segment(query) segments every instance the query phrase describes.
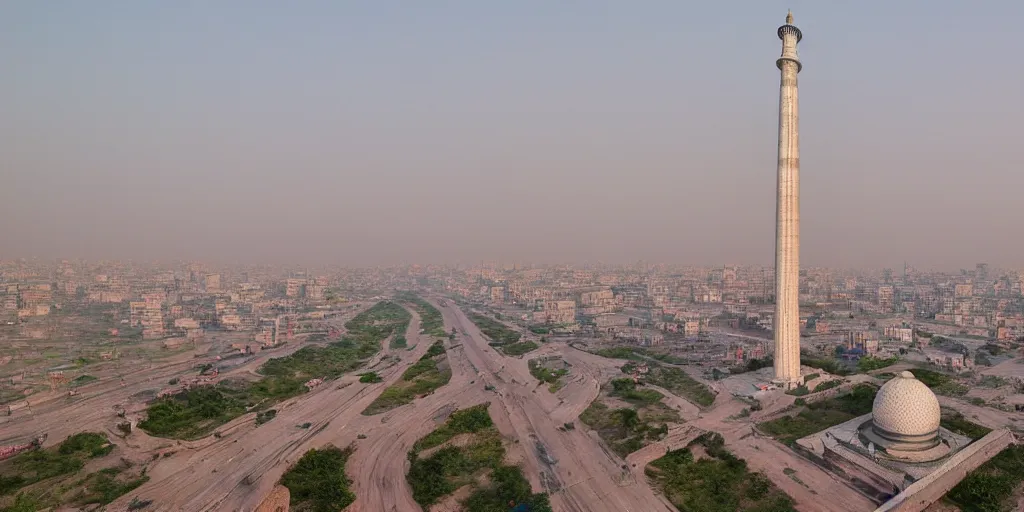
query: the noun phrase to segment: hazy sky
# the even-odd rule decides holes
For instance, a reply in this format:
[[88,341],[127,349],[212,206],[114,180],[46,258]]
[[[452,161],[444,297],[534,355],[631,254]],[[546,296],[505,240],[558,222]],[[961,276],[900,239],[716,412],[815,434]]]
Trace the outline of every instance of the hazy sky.
[[773,263],[778,84],[776,29],[791,6],[801,31],[802,264],[836,266],[893,265],[907,260],[919,267],[964,267],[979,262],[1024,267],[1024,1],[860,2],[500,1],[73,1],[9,0],[0,5],[0,256],[169,258],[355,264],[464,261],[656,261],[700,264]]

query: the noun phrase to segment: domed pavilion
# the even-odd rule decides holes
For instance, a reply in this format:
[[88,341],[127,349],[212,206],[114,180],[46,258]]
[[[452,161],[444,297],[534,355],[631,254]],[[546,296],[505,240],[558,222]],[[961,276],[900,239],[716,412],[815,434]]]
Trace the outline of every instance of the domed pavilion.
[[971,438],[949,431],[941,426],[941,409],[936,395],[910,371],[903,371],[884,383],[878,390],[873,401],[871,413],[857,417],[796,441],[793,448],[881,505],[900,493],[914,483],[933,475],[942,475],[961,464],[960,459],[970,455]]
[[859,433],[865,446],[877,455],[912,462],[925,462],[935,460],[948,454],[951,448],[942,441],[940,434],[940,406],[935,394],[909,371],[903,371],[880,388],[873,402],[871,419],[860,426]]

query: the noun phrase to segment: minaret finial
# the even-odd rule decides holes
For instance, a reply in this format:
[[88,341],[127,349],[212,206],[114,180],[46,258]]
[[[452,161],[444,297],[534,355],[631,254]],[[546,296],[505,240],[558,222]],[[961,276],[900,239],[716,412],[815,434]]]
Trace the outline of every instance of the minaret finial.
[[792,25],[793,23],[793,16],[791,10],[789,10],[786,17],[786,24]]

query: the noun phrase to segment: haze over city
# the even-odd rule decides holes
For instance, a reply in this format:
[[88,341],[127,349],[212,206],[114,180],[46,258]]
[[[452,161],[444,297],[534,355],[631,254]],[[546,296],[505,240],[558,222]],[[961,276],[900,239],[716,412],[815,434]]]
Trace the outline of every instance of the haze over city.
[[730,8],[669,3],[487,6],[477,2],[353,6],[335,2],[225,2],[13,4],[1,8],[0,154],[4,154],[0,262],[0,512],[381,512],[1007,512],[1024,510],[1024,286],[1019,125],[1024,94],[1018,27],[1024,7],[1010,3],[979,13],[945,2],[891,8],[885,5]]
[[896,266],[907,260],[922,268],[957,269],[981,261],[1019,267],[1024,243],[1018,234],[1024,186],[1019,121],[1024,113],[1024,68],[1015,64],[1024,50],[1018,31],[1024,8],[1019,2],[940,2],[826,4],[751,2],[740,8],[677,2],[485,5],[473,2],[348,4],[313,2],[285,6],[271,2],[87,3],[8,2],[0,11],[0,55],[6,75],[0,83],[0,154],[4,154],[1,227],[8,256],[162,259],[199,258],[230,261],[360,265],[491,260],[554,262],[576,261],[770,264],[773,250],[778,47],[773,25],[788,6],[798,11],[807,39],[801,43],[802,263],[813,266]]

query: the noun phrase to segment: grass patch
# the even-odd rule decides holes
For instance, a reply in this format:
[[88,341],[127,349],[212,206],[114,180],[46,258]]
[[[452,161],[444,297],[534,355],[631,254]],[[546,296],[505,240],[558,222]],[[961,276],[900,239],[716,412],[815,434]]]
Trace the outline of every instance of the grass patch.
[[286,357],[269,360],[259,369],[264,378],[254,383],[225,382],[214,386],[197,388],[157,400],[148,407],[146,419],[138,425],[152,436],[180,439],[193,439],[207,434],[217,427],[241,415],[254,406],[269,407],[275,403],[307,392],[304,383],[313,378],[334,379],[361,366],[379,350],[383,340],[396,333],[404,333],[412,316],[397,303],[386,301],[378,303],[346,323],[347,334],[339,341],[322,346],[307,346]]
[[932,370],[922,369],[914,369],[911,372],[915,377],[930,388],[937,394],[952,397],[962,397],[970,390],[969,386],[962,384],[954,377],[950,375]]
[[796,396],[802,396],[806,395],[810,393],[810,391],[806,385],[802,385],[797,387],[790,390],[785,391],[785,394]]
[[991,375],[983,375],[978,384],[979,386],[987,388],[997,388],[1010,385],[1013,383],[1010,380],[1002,377]]
[[881,369],[893,365],[899,361],[899,357],[881,358],[868,356],[866,357],[861,357],[857,362],[858,371],[863,372],[867,372]]
[[684,359],[673,356],[670,354],[652,351],[641,347],[613,347],[595,351],[594,354],[603,357],[617,359],[623,359],[635,361],[642,361],[648,359],[652,359],[671,364],[684,364],[688,362]]
[[504,324],[489,317],[475,313],[470,313],[468,316],[473,323],[487,336],[496,344],[512,344],[516,343],[520,340],[521,335]]
[[[586,425],[595,430],[613,452],[624,458],[629,454],[642,448],[651,442],[657,440],[662,436],[667,434],[668,428],[666,422],[657,427],[649,416],[631,408],[624,408],[612,409],[598,399],[591,403],[585,411],[579,416],[579,420]],[[663,416],[656,419],[663,419],[667,421],[676,420],[678,416],[670,418],[671,410],[659,403]]]
[[839,379],[836,379],[825,382],[816,385],[812,392],[819,392],[834,388],[840,386],[844,381]]
[[659,386],[674,394],[702,407],[710,406],[714,402],[716,395],[708,386],[692,378],[682,369],[651,364],[648,373],[644,378],[646,382]]
[[802,353],[800,360],[801,365],[807,366],[819,369],[833,375],[842,376],[850,375],[851,372],[836,359],[824,359],[814,358]]
[[[736,457],[724,448],[724,440],[719,433],[709,432],[700,436],[684,448],[670,451],[664,456],[651,462],[645,472],[676,508],[686,511],[719,512],[754,511],[763,512],[784,512],[795,511],[792,499],[777,487],[762,473],[749,471],[745,460]],[[706,455],[696,459],[690,448],[696,445],[702,446]]]
[[629,403],[631,407],[612,409],[599,399],[594,400],[579,417],[580,421],[596,431],[613,452],[624,458],[629,454],[666,435],[668,431],[668,423],[680,422],[679,414],[662,403],[663,395],[657,391],[639,388],[631,378],[613,379],[604,389],[609,396],[619,398]]
[[[55,447],[24,452],[4,462],[4,467],[0,474],[0,496],[11,494],[20,489],[45,480],[78,472],[83,468],[87,460],[108,455],[114,448],[105,435],[98,433],[84,432],[70,436]],[[32,501],[38,497],[26,496],[25,501]]]
[[479,432],[484,429],[493,427],[493,423],[487,411],[489,403],[485,403],[453,412],[443,425],[419,440],[413,445],[413,451],[417,452],[443,444],[458,434]]
[[1024,445],[1014,445],[1005,449],[971,473],[946,494],[945,499],[960,507],[965,512],[1003,512],[1013,510],[1016,505],[1016,494],[1024,479]]
[[[541,512],[552,512],[547,494],[534,493],[519,467],[503,464],[505,450],[500,436],[487,412],[487,403],[452,413],[443,425],[417,442],[409,453],[410,469],[407,478],[413,492],[413,497],[425,510],[445,496],[466,485],[472,486],[473,490],[463,504],[466,510],[481,511],[508,511],[511,505],[526,505],[526,510]],[[472,434],[471,441],[461,446],[446,446],[435,451],[426,457],[420,457],[423,450],[439,446],[460,434]]]
[[363,373],[359,375],[359,383],[377,383],[383,380],[376,372],[366,372],[368,373]]
[[991,432],[991,429],[974,423],[966,419],[960,412],[951,410],[943,410],[940,422],[940,426],[955,433],[977,440]]
[[89,458],[101,457],[110,453],[114,447],[104,434],[98,433],[84,432],[71,435],[58,446],[58,454],[66,456],[85,455]]
[[270,410],[262,411],[258,412],[255,419],[255,424],[258,426],[270,421],[276,417],[277,411],[274,409],[268,409]]
[[440,312],[433,305],[412,293],[404,292],[398,295],[399,299],[410,304],[420,317],[421,323],[421,328],[423,332],[431,336],[438,337],[446,337],[447,335],[444,329],[443,318]]
[[149,406],[146,419],[138,423],[138,427],[155,437],[167,437],[181,439],[191,439],[204,436],[219,426],[245,413],[248,396],[244,390],[236,390],[224,385],[213,387],[201,387],[158,400]]
[[446,353],[442,342],[438,341],[433,344],[421,358],[404,372],[400,381],[385,389],[361,414],[366,415],[372,415],[381,413],[412,402],[417,397],[431,392],[450,382],[452,373],[447,364]]
[[98,378],[91,375],[81,375],[69,382],[69,387],[74,388],[79,387],[92,382],[99,380]]
[[790,446],[797,440],[808,435],[812,434],[870,412],[877,389],[867,384],[861,384],[854,387],[850,394],[808,404],[805,409],[795,416],[787,416],[757,425],[759,429],[779,441]]
[[614,397],[618,397],[630,403],[641,407],[655,403],[660,402],[664,395],[654,390],[646,389],[640,389],[633,379],[627,378],[619,378],[611,381],[612,390],[609,394]]
[[399,333],[394,335],[391,340],[389,344],[389,348],[393,350],[406,348],[408,347],[407,340],[404,334]]
[[315,512],[339,512],[343,510],[355,500],[355,495],[350,489],[350,482],[345,475],[345,466],[354,449],[350,447],[343,450],[331,445],[318,449],[310,449],[290,468],[281,477],[280,484],[289,489],[290,495],[290,506],[292,510]]
[[538,348],[538,345],[532,341],[524,341],[522,342],[512,343],[510,344],[496,345],[496,348],[509,356],[519,356],[532,351]]
[[611,347],[613,348],[600,349],[593,352],[596,355],[607,358],[618,359],[623,359],[635,361],[641,361],[645,359],[638,350],[630,347]]
[[149,477],[144,472],[140,475],[134,475],[126,472],[122,469],[117,467],[104,469],[89,475],[75,485],[83,489],[72,501],[79,505],[90,505],[94,504],[105,505],[128,493],[149,481]]
[[568,368],[563,368],[553,369],[545,367],[542,360],[536,359],[532,359],[528,361],[528,366],[531,374],[542,383],[549,384],[549,391],[555,392],[563,386],[563,377],[568,374]]

